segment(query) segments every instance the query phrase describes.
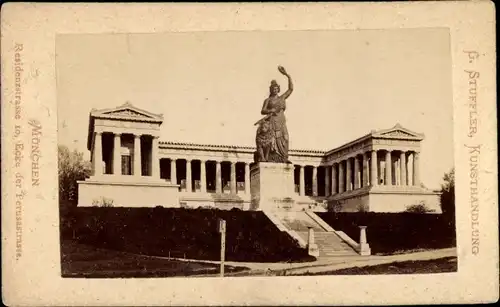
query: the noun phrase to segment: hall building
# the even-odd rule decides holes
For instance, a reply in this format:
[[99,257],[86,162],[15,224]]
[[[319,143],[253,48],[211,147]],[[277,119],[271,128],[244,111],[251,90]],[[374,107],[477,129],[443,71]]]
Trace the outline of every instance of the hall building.
[[[79,206],[101,206],[106,203],[113,206],[138,207],[213,207],[224,209],[260,210],[251,206],[252,202],[251,184],[252,180],[252,171],[256,166],[254,162],[255,147],[207,144],[180,143],[160,140],[160,128],[164,116],[146,111],[127,103],[113,109],[91,110],[89,119],[87,147],[91,154],[92,175],[84,181],[79,181]],[[326,151],[293,149],[289,151],[289,159],[293,164],[293,200],[295,210],[315,210],[400,212],[412,205],[422,204],[437,213],[441,212],[439,201],[439,193],[425,188],[420,179],[420,158],[421,146],[424,136],[397,125],[384,130],[373,130],[363,136],[336,148]]]

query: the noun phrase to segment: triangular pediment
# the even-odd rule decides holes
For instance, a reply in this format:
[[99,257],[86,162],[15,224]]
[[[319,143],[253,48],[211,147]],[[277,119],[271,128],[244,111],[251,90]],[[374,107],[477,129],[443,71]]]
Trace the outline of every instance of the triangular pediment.
[[153,118],[152,116],[148,116],[148,115],[134,110],[130,108],[128,108],[124,109],[115,111],[105,112],[101,113],[103,114],[110,115],[127,117],[140,118]]
[[380,135],[387,136],[392,136],[399,137],[397,136],[408,137],[415,137],[416,135],[409,133],[403,130],[397,129],[399,130],[394,130],[389,132],[383,133]]
[[123,105],[115,108],[99,110],[93,110],[91,114],[95,117],[100,117],[121,119],[126,120],[134,120],[157,121],[162,121],[163,117],[161,114],[154,114],[150,112],[140,109],[127,102]]
[[421,139],[423,138],[423,134],[417,133],[405,128],[398,124],[393,127],[389,129],[381,130],[377,131],[372,135],[375,136],[379,137],[398,138],[406,138],[417,139]]

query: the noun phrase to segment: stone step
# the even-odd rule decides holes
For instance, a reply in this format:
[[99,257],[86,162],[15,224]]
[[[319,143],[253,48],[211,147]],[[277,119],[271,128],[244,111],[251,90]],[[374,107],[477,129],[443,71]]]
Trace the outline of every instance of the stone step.
[[321,243],[315,242],[318,246],[330,247],[343,247],[350,248],[350,246],[348,245],[343,244],[334,242],[319,242]]
[[334,234],[329,236],[318,236],[315,234],[314,233],[314,238],[320,240],[326,240],[337,239],[337,240],[341,241],[343,240],[338,237],[338,236]]
[[281,212],[276,215],[284,225],[289,229],[293,230],[303,239],[307,242],[309,234],[309,228],[312,228],[314,232],[314,239],[315,243],[318,247],[320,256],[353,256],[358,254],[336,234],[332,232],[328,232],[317,223],[317,222],[304,212]]
[[[320,237],[314,236],[314,241],[317,242],[343,242],[343,240],[337,237],[338,236],[324,237]],[[307,233],[306,236],[307,238]]]
[[312,224],[302,221],[292,221],[282,220],[282,221],[289,229],[297,231],[308,231],[309,228],[311,228],[316,232],[320,233],[321,232],[325,232],[325,230],[317,225]]
[[[314,235],[315,244],[318,246],[320,256],[354,256],[358,253],[349,245],[334,233],[330,232],[315,232]],[[301,231],[297,233],[307,241],[308,237],[308,232]]]
[[277,215],[283,223],[291,230],[304,232],[311,228],[316,232],[325,232],[325,230],[314,220],[308,215],[304,212],[281,212],[277,214]]
[[344,253],[344,252],[349,253],[351,253],[355,251],[351,249],[352,250],[346,250],[342,249],[340,250],[320,250],[320,253],[335,253],[339,252]]
[[352,248],[347,248],[331,249],[319,248],[320,252],[328,252],[345,251],[350,251],[348,252],[352,251]]
[[319,244],[327,244],[327,245],[329,244],[344,245],[345,243],[341,241],[336,240],[326,241],[318,241],[316,239],[314,243]]
[[353,252],[353,250],[343,249],[331,249],[327,250],[323,249],[319,249],[319,252],[322,253],[338,253],[336,252],[342,253],[344,252],[349,253]]
[[351,247],[347,245],[337,244],[320,244],[322,245],[317,244],[319,245],[321,249],[326,250],[333,249],[331,250],[346,249],[352,249]]
[[342,247],[351,248],[348,244],[342,243],[337,243],[333,242],[335,243],[327,242],[321,242],[324,243],[320,245],[327,247],[329,246]]
[[358,254],[352,249],[347,249],[331,250],[327,250],[319,249],[320,254],[323,253],[343,253]]
[[[343,247],[352,248],[349,245],[342,242],[343,243],[331,242],[322,242],[320,243],[324,243],[320,245],[327,247],[331,246],[334,247]],[[314,243],[318,244],[317,242]]]
[[322,257],[326,257],[343,256],[353,256],[357,255],[357,253],[345,252],[327,253],[321,253],[320,251],[319,256]]

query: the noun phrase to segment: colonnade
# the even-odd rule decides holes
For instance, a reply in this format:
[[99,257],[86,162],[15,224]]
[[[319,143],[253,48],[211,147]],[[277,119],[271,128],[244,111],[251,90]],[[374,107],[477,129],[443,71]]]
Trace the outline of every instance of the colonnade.
[[312,167],[312,178],[306,178],[310,181],[312,188],[312,196],[318,196],[318,167],[325,168],[323,184],[324,196],[328,196],[343,193],[370,186],[420,186],[419,161],[419,153],[415,151],[389,150],[373,150],[358,155],[341,160],[332,164],[319,166],[303,165],[296,165],[299,170],[298,194],[301,196],[306,196],[306,184],[305,167]]
[[[122,135],[132,135],[134,140],[133,143],[133,153],[129,155],[133,158],[132,165],[131,175],[136,176],[143,176],[142,167],[142,161],[141,156],[143,152],[141,139],[142,134],[137,134],[127,133],[125,134],[113,132],[94,132],[93,152],[92,163],[92,168],[95,176],[103,175],[104,172],[102,167],[103,157],[103,139],[102,134],[113,134],[112,159],[112,175],[124,175],[121,168],[122,158],[121,150],[122,146]],[[151,138],[151,149],[148,155],[150,168],[150,171],[145,175],[154,178],[160,178],[159,157],[158,151],[159,145],[157,136],[147,135],[143,135]]]
[[[215,193],[223,193],[222,178],[222,163],[228,163],[230,166],[230,175],[229,182],[231,194],[238,194],[237,187],[236,164],[239,163],[244,163],[244,193],[249,194],[250,192],[250,163],[246,162],[238,161],[237,162],[231,161],[207,160],[183,158],[181,159],[186,161],[185,175],[180,176],[185,178],[185,188],[187,192],[193,192],[192,177],[193,173],[192,162],[198,161],[200,165],[199,174],[200,193],[206,193],[208,184],[207,177],[207,162],[215,162]],[[177,159],[173,158],[170,158],[170,180],[172,184],[178,184],[181,182],[177,182]]]
[[[312,167],[312,172],[308,174],[307,182],[311,185],[308,191],[312,191],[312,196],[318,196],[318,167],[324,168],[324,178],[321,182],[324,196],[334,195],[370,186],[420,186],[419,159],[419,151],[391,150],[372,150],[325,165],[295,165],[299,173],[294,182],[298,187],[298,194],[306,197],[306,182],[305,167]],[[222,178],[222,163],[228,163],[230,167],[229,188],[231,194],[238,194],[236,168],[237,163],[244,164],[244,193],[250,194],[250,162],[245,161],[208,160],[183,158],[186,162],[185,173],[181,177],[185,178],[185,185],[186,191],[191,192],[198,189],[193,189],[192,171],[192,161],[198,161],[200,165],[199,169],[199,192],[207,193],[207,162],[215,163],[215,193],[223,193]],[[151,140],[150,150],[142,150],[141,134],[128,134],[133,137],[133,147],[130,143],[128,148],[133,148],[131,175],[136,176],[147,176],[160,179],[160,163],[158,137],[148,135],[146,139]],[[104,173],[101,166],[103,154],[103,134],[113,134],[112,161],[112,175],[122,175],[121,166],[122,156],[121,152],[122,144],[122,134],[114,132],[95,132],[94,136],[92,164],[95,177]],[[170,179],[173,184],[177,184],[177,159],[173,158],[170,161]],[[144,172],[142,170],[143,162],[147,162],[148,170]],[[141,158],[145,153],[147,157]]]
[[[372,151],[344,159],[331,165],[330,170],[331,182],[330,195],[347,192],[368,186],[420,186],[419,161],[419,152],[415,151],[391,150],[372,150]],[[411,165],[407,162],[411,160]]]

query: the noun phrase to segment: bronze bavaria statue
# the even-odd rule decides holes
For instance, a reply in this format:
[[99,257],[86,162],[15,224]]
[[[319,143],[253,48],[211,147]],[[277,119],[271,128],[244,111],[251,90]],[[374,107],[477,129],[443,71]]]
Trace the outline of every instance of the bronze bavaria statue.
[[290,163],[288,159],[289,139],[284,111],[286,110],[286,100],[291,94],[293,90],[293,85],[291,77],[282,66],[278,66],[279,72],[288,78],[288,90],[280,96],[280,86],[275,80],[271,80],[269,97],[265,99],[261,112],[265,116],[254,125],[258,125],[256,136],[256,144],[257,150],[255,156],[255,162],[263,162]]

